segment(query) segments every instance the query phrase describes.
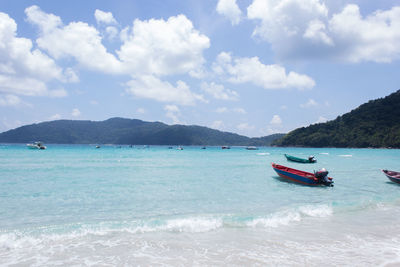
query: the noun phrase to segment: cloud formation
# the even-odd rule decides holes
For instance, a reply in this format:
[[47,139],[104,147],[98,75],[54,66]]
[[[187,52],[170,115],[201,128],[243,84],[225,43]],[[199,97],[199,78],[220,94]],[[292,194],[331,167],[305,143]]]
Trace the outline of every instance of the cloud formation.
[[[122,32],[121,47],[113,54],[108,52],[102,41],[102,35],[95,27],[83,22],[74,22],[64,25],[60,17],[43,12],[38,6],[31,6],[25,10],[29,22],[39,27],[40,35],[36,41],[39,47],[47,52],[55,59],[72,58],[83,68],[109,74],[128,75],[132,76],[132,80],[128,82],[128,92],[138,97],[144,97],[163,102],[172,102],[185,105],[193,105],[195,100],[204,100],[201,96],[192,93],[184,81],[177,81],[177,87],[172,86],[168,81],[162,81],[161,77],[170,75],[193,74],[200,73],[204,63],[203,51],[210,46],[209,38],[195,29],[191,21],[185,15],[172,16],[168,20],[154,19],[143,21],[136,19],[131,27],[125,28]],[[96,10],[95,15],[98,24],[117,24],[111,12]],[[116,37],[118,30],[113,27],[107,27],[105,31],[110,38]],[[76,76],[72,75],[71,80],[77,80]]]
[[390,62],[400,58],[400,47],[396,44],[400,43],[400,6],[395,6],[388,10],[379,10],[365,17],[361,15],[359,7],[354,4],[347,4],[341,12],[330,15],[329,10],[322,0],[253,0],[252,4],[247,8],[247,18],[256,21],[257,25],[253,32],[253,36],[258,37],[270,43],[273,49],[281,59],[334,59],[342,61],[356,63],[364,61],[381,62]]
[[97,23],[100,24],[107,24],[105,25],[112,24],[117,24],[117,22],[114,18],[112,13],[110,12],[105,12],[101,10],[97,9],[95,11],[95,18]]
[[[14,20],[4,13],[0,12],[0,92],[8,94],[36,96],[48,96],[53,93],[47,87],[46,82],[57,80],[63,82],[68,82],[71,73],[65,76],[61,67],[56,64],[55,61],[37,49],[33,49],[33,45],[30,39],[17,37],[17,25]],[[50,19],[49,23],[52,23]]]
[[208,37],[199,33],[193,26],[192,22],[183,15],[179,15],[171,17],[167,20],[159,19],[160,20],[152,19],[147,21],[135,20],[131,30],[127,32],[125,41],[117,53],[124,66],[125,70],[129,73],[142,73],[158,75],[184,74],[202,67],[204,60],[202,52],[210,46],[210,42]]
[[175,105],[166,105],[164,108],[164,109],[166,112],[166,117],[170,118],[172,120],[173,124],[181,124],[181,123],[178,117],[180,114],[180,109]]
[[242,13],[236,2],[236,0],[219,0],[217,4],[216,11],[220,14],[226,17],[231,21],[232,25],[235,25],[239,23],[241,19],[241,15]]
[[9,95],[9,94],[7,95],[3,95],[5,96],[0,95],[0,106],[16,106],[22,103],[19,97],[14,95]]
[[232,83],[238,84],[243,83],[251,83],[265,89],[273,89],[292,88],[305,89],[315,87],[315,81],[307,75],[300,74],[293,72],[286,73],[285,68],[277,64],[267,65],[261,63],[258,57],[254,57],[250,58],[246,57],[233,59],[230,53],[222,52],[217,56],[217,60],[213,64],[213,68],[214,72]]
[[74,108],[71,113],[71,114],[73,117],[77,117],[81,115],[81,113],[79,109],[78,108]]
[[277,126],[277,125],[281,125],[282,123],[282,121],[279,115],[273,115],[272,120],[271,118],[270,124]]
[[217,84],[213,82],[209,83],[203,82],[201,86],[201,89],[206,92],[210,95],[214,97],[215,99],[224,100],[228,100],[233,101],[238,100],[239,96],[237,92],[227,89],[221,84]]
[[151,75],[143,75],[138,77],[127,82],[127,91],[128,93],[140,98],[146,98],[155,100],[161,102],[169,102],[178,104],[183,105],[194,105],[196,101],[205,101],[202,95],[195,94],[191,92],[189,86],[183,81],[179,80],[175,86],[168,82],[161,80],[155,76]]

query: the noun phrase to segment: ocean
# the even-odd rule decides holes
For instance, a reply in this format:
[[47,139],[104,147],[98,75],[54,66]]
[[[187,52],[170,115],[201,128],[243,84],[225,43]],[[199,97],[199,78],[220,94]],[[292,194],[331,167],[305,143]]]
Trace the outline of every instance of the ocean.
[[[390,182],[382,173],[381,169],[400,170],[400,150],[378,149],[292,148],[263,147],[258,150],[246,150],[243,146],[224,150],[219,147],[186,147],[182,150],[160,146],[125,146],[105,145],[98,149],[93,145],[47,145],[47,150],[29,150],[24,144],[0,145],[0,266],[241,266],[400,266],[400,185]],[[282,181],[272,169],[272,162],[311,172],[325,167],[334,181],[334,187],[310,187]],[[300,157],[316,156],[317,164],[306,164],[287,162],[284,153]]]

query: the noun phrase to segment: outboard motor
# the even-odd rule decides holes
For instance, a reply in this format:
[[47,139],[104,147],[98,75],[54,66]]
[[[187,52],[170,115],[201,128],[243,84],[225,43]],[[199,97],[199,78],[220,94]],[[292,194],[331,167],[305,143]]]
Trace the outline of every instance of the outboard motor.
[[328,171],[324,168],[323,168],[319,171],[315,172],[315,176],[318,180],[318,182],[327,186],[333,186],[333,181],[328,178]]
[[313,157],[315,156],[309,156],[308,158],[309,162],[314,163],[312,162],[316,162],[315,158]]

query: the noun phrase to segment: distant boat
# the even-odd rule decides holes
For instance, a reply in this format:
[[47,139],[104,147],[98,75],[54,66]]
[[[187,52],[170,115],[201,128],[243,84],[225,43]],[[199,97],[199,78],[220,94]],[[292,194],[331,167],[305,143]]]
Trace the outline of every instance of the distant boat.
[[177,150],[183,150],[183,149],[180,145],[179,147],[178,145]]
[[100,146],[98,145],[96,145],[96,149],[100,148]]
[[287,159],[287,160],[295,162],[304,163],[314,163],[318,161],[313,157],[315,156],[310,156],[306,159],[300,158],[293,156],[285,154],[284,154]]
[[332,178],[328,177],[328,172],[324,169],[314,173],[315,174],[311,173],[291,168],[273,163],[272,162],[272,167],[280,177],[293,182],[299,183],[304,185],[315,186],[322,185],[329,186],[333,186],[333,182]]
[[204,146],[200,149],[206,149],[206,146]]
[[249,146],[245,148],[248,150],[258,150],[258,148],[254,146]]
[[386,170],[382,170],[385,175],[393,182],[400,184],[400,172]]
[[46,149],[46,145],[45,147],[40,141],[39,141],[32,143],[28,143],[27,146],[29,149],[39,149],[43,150]]
[[230,146],[223,146],[220,148],[225,149],[230,149]]
[[171,146],[169,146],[168,149],[173,149],[173,147]]

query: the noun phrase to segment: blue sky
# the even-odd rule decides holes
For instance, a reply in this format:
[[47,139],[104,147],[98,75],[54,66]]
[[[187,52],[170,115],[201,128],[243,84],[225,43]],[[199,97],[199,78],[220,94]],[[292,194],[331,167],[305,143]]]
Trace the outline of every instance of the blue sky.
[[400,5],[399,1],[245,0],[218,0],[76,1],[15,1],[1,0],[0,5],[0,132],[28,124],[58,119],[91,120],[103,120],[113,117],[133,118],[170,124],[200,125],[250,136],[263,136],[333,119],[372,99],[380,98],[400,89]]

